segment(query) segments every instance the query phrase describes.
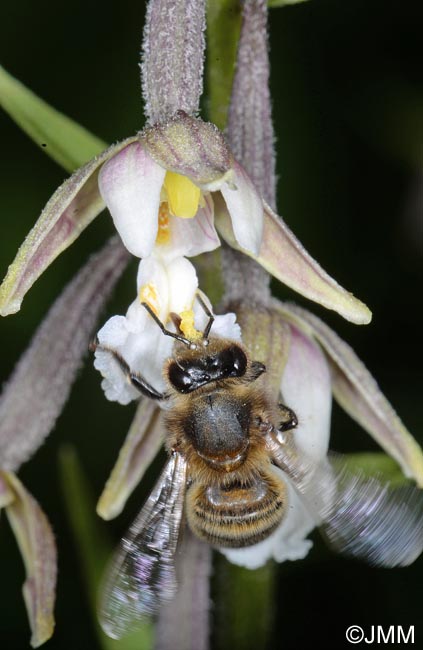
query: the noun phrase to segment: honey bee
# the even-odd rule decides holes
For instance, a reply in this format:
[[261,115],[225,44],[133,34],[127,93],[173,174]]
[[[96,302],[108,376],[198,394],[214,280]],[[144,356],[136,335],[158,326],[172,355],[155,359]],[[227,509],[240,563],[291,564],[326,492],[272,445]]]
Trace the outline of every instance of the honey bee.
[[153,615],[176,594],[175,559],[180,531],[184,518],[195,535],[215,547],[243,547],[252,545],[268,537],[282,522],[289,506],[287,479],[291,482],[322,529],[326,542],[337,551],[364,559],[378,566],[404,566],[413,562],[423,549],[423,500],[421,491],[411,486],[401,490],[392,490],[389,485],[378,479],[349,471],[342,456],[329,456],[325,462],[317,464],[307,460],[296,450],[293,433],[298,423],[296,414],[286,405],[271,403],[262,378],[267,368],[262,363],[251,359],[248,350],[240,342],[211,335],[214,317],[203,301],[198,298],[208,317],[208,322],[199,340],[186,339],[179,328],[180,320],[175,316],[176,332],[168,331],[147,304],[143,304],[164,334],[176,339],[172,358],[166,361],[163,372],[167,386],[166,392],[159,392],[139,374],[134,372],[116,351],[102,347],[113,355],[130,382],[146,397],[165,402],[166,446],[169,458],[158,481],[138,516],[123,539],[110,568],[103,593],[100,616],[103,627],[110,636],[118,638],[135,627],[143,617]]

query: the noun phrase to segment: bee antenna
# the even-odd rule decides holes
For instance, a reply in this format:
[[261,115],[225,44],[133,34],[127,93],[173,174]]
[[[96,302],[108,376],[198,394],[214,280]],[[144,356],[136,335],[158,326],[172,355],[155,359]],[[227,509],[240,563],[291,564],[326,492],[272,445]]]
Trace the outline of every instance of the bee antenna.
[[157,316],[153,310],[148,303],[142,301],[142,305],[147,311],[160,328],[164,335],[169,336],[183,343],[189,347],[191,347],[192,343],[190,340],[176,333],[170,331],[166,329],[164,325]]
[[214,316],[202,298],[198,292],[196,298],[203,309],[203,310],[208,317],[209,319],[203,332],[203,339],[208,339],[209,334],[215,318]]

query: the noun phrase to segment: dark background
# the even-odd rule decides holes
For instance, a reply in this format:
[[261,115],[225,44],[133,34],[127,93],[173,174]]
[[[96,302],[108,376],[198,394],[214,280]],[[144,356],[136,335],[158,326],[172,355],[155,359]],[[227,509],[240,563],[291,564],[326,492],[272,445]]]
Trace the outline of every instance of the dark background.
[[[278,150],[279,210],[305,246],[330,274],[372,308],[373,323],[366,327],[353,326],[334,314],[308,304],[355,347],[410,430],[422,442],[422,332],[423,62],[421,2],[374,0],[316,0],[296,6],[272,10],[270,32],[274,113]],[[7,69],[45,99],[111,143],[132,134],[143,125],[138,66],[144,2],[74,1],[70,4],[19,0],[0,5],[0,61]],[[271,647],[312,649],[318,639],[327,648],[349,647],[344,638],[348,625],[416,626],[416,645],[423,643],[422,601],[423,559],[403,570],[376,570],[332,555],[315,535],[316,544],[306,561],[279,566],[277,625]],[[102,396],[99,377],[88,360],[56,429],[31,463],[23,466],[20,476],[42,505],[54,525],[60,552],[60,567],[56,633],[48,648],[98,648],[84,592],[80,568],[68,525],[58,475],[57,451],[65,440],[75,445],[95,495],[99,494],[132,418],[133,408],[108,403]],[[2,154],[0,204],[1,208],[0,275],[4,274],[22,240],[65,174],[1,112],[0,131]],[[1,321],[1,380],[6,379],[54,297],[92,250],[97,249],[112,229],[110,220],[104,215],[89,228],[72,248],[59,258],[29,293],[20,312]],[[0,647],[18,649],[28,647],[29,634],[20,589],[25,575],[8,525],[2,525],[0,544]],[[340,451],[377,450],[372,439],[335,408],[332,445]],[[159,467],[156,462],[121,517],[107,526],[117,540],[139,505]],[[106,315],[124,312],[132,297],[134,265],[126,274]],[[293,298],[289,291],[278,286],[279,296]]]

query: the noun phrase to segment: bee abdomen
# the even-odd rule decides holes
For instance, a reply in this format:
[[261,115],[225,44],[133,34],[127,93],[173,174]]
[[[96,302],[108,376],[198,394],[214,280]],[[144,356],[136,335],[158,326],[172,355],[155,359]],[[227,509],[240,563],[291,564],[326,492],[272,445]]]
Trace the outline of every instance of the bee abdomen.
[[281,522],[286,510],[287,502],[287,491],[284,482],[272,473],[266,476],[258,475],[255,481],[247,485],[243,485],[237,480],[227,486],[205,486],[195,484],[188,489],[187,496],[187,518],[191,529],[200,538],[215,546],[238,548],[252,545],[266,538]]

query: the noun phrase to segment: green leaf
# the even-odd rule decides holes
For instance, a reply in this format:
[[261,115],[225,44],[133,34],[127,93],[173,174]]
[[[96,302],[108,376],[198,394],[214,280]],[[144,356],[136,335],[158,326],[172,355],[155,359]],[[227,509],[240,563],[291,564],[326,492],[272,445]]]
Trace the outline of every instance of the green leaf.
[[92,134],[83,127],[62,113],[52,107],[7,72],[4,68],[0,66],[0,105],[34,142],[44,149],[49,156],[68,171],[72,172],[105,149],[108,145]]
[[360,470],[366,475],[371,476],[380,475],[381,478],[387,480],[394,486],[404,485],[410,483],[410,479],[406,478],[398,464],[391,458],[387,455],[381,452],[370,452],[366,453],[354,453],[346,454],[343,458],[346,462],[346,468],[354,472]]
[[113,546],[107,528],[95,514],[95,502],[74,448],[70,446],[63,446],[59,458],[62,485],[68,516],[77,547],[92,613],[96,623],[96,628],[101,647],[105,650],[150,650],[153,646],[153,625],[145,624],[136,631],[120,640],[114,640],[105,635],[100,626],[97,619],[97,611],[98,593],[105,567],[111,556]]
[[237,49],[241,25],[241,3],[237,0],[213,0],[208,2],[207,15],[207,73],[208,109],[210,120],[222,130],[226,127],[227,113],[229,105],[235,68]]

